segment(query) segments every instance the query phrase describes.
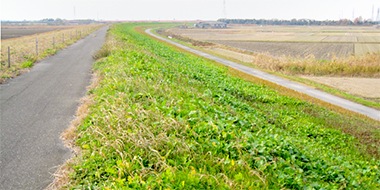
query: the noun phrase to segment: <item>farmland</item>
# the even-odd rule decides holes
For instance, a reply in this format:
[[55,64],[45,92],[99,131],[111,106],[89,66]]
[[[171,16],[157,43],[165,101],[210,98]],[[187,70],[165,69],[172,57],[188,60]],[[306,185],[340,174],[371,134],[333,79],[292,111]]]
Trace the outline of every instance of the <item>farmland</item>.
[[[215,43],[247,50],[259,53],[271,55],[277,57],[285,57],[291,55],[294,57],[306,58],[312,55],[317,59],[332,59],[333,54],[338,57],[346,56],[354,52],[354,44],[338,43],[303,43],[281,42],[266,42],[234,41],[226,41],[211,41]],[[370,45],[376,45],[375,43]]]
[[[255,52],[264,53],[268,53],[275,56],[279,55],[287,57],[289,56],[295,58],[299,57],[304,58],[311,54],[317,59],[331,59],[334,53],[337,57],[346,57],[352,55],[362,55],[368,52],[375,52],[379,51],[380,43],[380,30],[370,27],[353,27],[321,26],[266,26],[262,27],[256,26],[233,26],[226,29],[182,29],[174,28],[167,30],[167,32],[198,40],[218,43]],[[359,46],[369,46],[364,53]],[[358,52],[355,50],[358,44]]]
[[82,152],[68,166],[73,170],[64,184],[64,188],[81,189],[235,189],[337,189],[341,188],[376,189],[380,184],[379,157],[380,134],[378,130],[379,122],[363,118],[353,114],[344,114],[337,110],[324,108],[296,97],[297,92],[287,92],[294,97],[284,95],[280,88],[273,88],[243,74],[155,40],[143,34],[142,29],[135,29],[140,24],[117,24],[110,30],[106,44],[102,51],[107,57],[102,58],[95,63],[94,68],[97,74],[97,87],[90,90],[89,97],[91,104],[88,115],[81,120],[67,140],[75,140],[75,144]]
[[72,28],[74,28],[74,26],[21,26],[2,26],[1,31],[1,39],[4,40],[8,39],[15,38],[32,35],[37,34],[54,31],[57,30],[62,30]]
[[355,54],[359,55],[363,55],[367,53],[368,52],[374,51],[376,52],[380,52],[380,44],[355,44]]

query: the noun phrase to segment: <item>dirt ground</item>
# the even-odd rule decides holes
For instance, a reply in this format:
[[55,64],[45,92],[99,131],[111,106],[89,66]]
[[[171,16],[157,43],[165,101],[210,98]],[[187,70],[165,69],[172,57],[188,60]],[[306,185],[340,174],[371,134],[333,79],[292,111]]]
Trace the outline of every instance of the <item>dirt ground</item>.
[[373,98],[375,99],[380,98],[380,78],[360,78],[338,77],[320,77],[302,76],[302,78],[308,79],[313,81],[319,83],[335,88],[341,90],[350,94],[357,95],[367,98]]
[[255,57],[251,55],[249,55],[242,53],[237,52],[225,49],[216,47],[205,47],[207,48],[202,48],[210,52],[212,52],[221,55],[244,62],[251,62],[253,61]]

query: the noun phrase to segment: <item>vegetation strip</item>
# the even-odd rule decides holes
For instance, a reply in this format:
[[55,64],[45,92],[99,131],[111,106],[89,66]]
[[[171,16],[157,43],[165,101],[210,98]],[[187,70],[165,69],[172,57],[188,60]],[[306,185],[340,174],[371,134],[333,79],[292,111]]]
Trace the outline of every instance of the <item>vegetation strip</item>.
[[[234,189],[256,189],[260,188],[275,189],[285,188],[326,189],[352,188],[369,189],[378,188],[380,184],[379,155],[380,134],[374,130],[369,138],[372,142],[362,143],[360,138],[348,133],[341,132],[337,123],[360,130],[364,126],[374,128],[379,127],[379,123],[362,119],[358,117],[341,115],[303,101],[282,95],[265,85],[258,85],[230,75],[227,68],[218,66],[203,58],[179,51],[175,48],[152,39],[134,30],[134,27],[145,24],[119,24],[113,26],[109,33],[103,54],[108,56],[98,61],[94,67],[100,78],[99,86],[89,92],[95,99],[88,116],[78,128],[77,145],[82,148],[82,153],[73,166],[74,171],[70,176],[72,180],[66,186],[71,189]],[[328,124],[336,122],[334,126]]]
[[348,100],[337,97],[315,89],[286,80],[255,69],[226,60],[211,55],[198,50],[196,50],[178,43],[174,42],[151,33],[149,29],[146,32],[162,40],[166,41],[170,43],[186,50],[202,56],[212,60],[214,60],[228,66],[242,71],[255,76],[275,83],[286,87],[306,94],[317,98],[330,103],[344,108],[367,116],[371,118],[376,120],[380,120],[380,111],[375,109],[364,106],[360,104],[355,103]]

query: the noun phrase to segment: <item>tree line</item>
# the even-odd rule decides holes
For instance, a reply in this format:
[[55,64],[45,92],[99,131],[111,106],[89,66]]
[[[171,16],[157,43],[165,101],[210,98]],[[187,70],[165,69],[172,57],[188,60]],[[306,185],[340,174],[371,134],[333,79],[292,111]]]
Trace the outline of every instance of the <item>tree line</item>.
[[378,24],[379,23],[375,21],[362,19],[362,17],[357,17],[359,18],[354,19],[354,21],[346,19],[334,20],[329,20],[319,21],[320,20],[303,19],[281,20],[277,19],[218,19],[218,21],[227,23],[228,24],[244,24],[265,25],[328,25],[339,26],[354,25],[358,25],[369,26]]
[[1,21],[1,25],[5,26],[10,25],[19,25],[23,26],[25,25],[42,24],[55,26],[64,25],[85,25],[94,23],[98,23],[99,22],[91,19],[85,19],[69,20],[58,18],[55,19],[51,18],[46,18],[41,20],[27,21],[28,20],[20,21]]

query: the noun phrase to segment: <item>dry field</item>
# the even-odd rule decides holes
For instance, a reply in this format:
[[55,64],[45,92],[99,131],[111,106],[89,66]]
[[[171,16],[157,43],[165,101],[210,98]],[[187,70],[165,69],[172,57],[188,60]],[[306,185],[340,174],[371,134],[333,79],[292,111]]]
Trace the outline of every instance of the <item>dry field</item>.
[[380,100],[380,88],[373,88],[376,87],[380,87],[380,79],[378,78],[361,78],[339,77],[324,77],[306,76],[302,76],[302,78],[305,78],[321,84],[323,84],[346,92],[350,94],[361,96],[367,98],[376,99]]
[[361,36],[363,37],[358,37],[358,41],[361,42],[375,42],[379,44],[380,42],[380,36]]
[[370,52],[375,52],[379,51],[380,41],[380,30],[373,27],[331,26],[266,26],[262,27],[256,26],[233,26],[226,29],[185,29],[173,28],[168,30],[168,32],[197,40],[219,43],[225,45],[233,45],[234,48],[246,49],[250,51],[263,53],[265,52],[275,56],[283,55],[295,58],[304,58],[311,54],[317,59],[331,59],[333,54],[339,57],[346,57],[353,54],[360,55]]
[[42,33],[59,30],[63,30],[73,28],[76,26],[2,26],[1,29],[1,39],[3,40],[8,39],[15,38],[32,35]]
[[366,54],[366,53],[375,51],[376,52],[380,52],[380,44],[355,44],[355,55],[361,55]]
[[333,35],[335,36],[329,36],[325,37],[322,41],[327,42],[357,42],[358,40],[356,36],[339,36]]
[[281,42],[261,42],[239,41],[212,41],[212,42],[236,48],[250,51],[263,54],[267,54],[278,57],[308,58],[312,55],[317,59],[331,59],[333,54],[330,52],[334,52],[336,57],[341,57],[353,54],[354,52],[354,45],[346,43],[303,43]]
[[253,61],[255,58],[255,56],[233,51],[222,48],[216,47],[205,47],[204,49],[209,52],[216,53],[214,54],[224,55],[226,57],[241,61],[242,62],[253,62]]

